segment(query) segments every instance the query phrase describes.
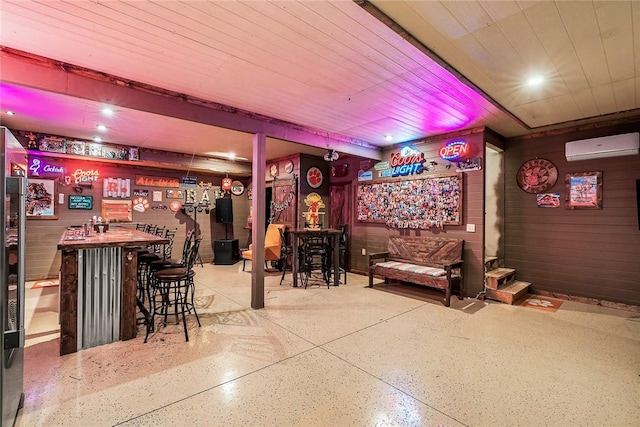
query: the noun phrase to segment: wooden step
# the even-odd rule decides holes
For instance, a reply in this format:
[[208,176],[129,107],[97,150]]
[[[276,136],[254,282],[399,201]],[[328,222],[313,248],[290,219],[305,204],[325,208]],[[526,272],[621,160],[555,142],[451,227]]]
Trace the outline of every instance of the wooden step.
[[512,305],[528,294],[528,290],[531,284],[527,282],[515,280],[514,281],[499,289],[487,289],[486,294],[487,297],[504,303]]
[[492,270],[485,273],[486,280],[487,284],[487,288],[492,289],[499,289],[500,287],[505,285],[513,280],[515,275],[515,269],[507,268],[499,268]]
[[484,265],[485,271],[490,271],[499,267],[498,262],[499,258],[495,256],[488,256],[490,257],[485,257]]

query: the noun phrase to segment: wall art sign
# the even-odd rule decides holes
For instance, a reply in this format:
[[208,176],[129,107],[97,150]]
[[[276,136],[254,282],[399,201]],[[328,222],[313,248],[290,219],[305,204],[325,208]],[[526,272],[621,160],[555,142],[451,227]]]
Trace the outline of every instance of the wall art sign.
[[231,191],[232,187],[232,179],[227,177],[226,177],[222,179],[222,181],[221,186],[223,191]]
[[395,179],[366,183],[359,183],[357,189],[356,203],[357,221],[362,222],[382,223],[392,228],[426,229],[448,225],[461,225],[462,217],[463,184],[462,179],[462,174],[447,175],[408,179]]
[[543,192],[553,187],[557,181],[558,173],[556,166],[550,160],[539,158],[526,161],[519,169],[516,176],[516,180],[519,187],[525,192],[534,194]]
[[31,176],[50,175],[57,175],[65,173],[65,168],[58,165],[54,165],[50,164],[43,159],[35,157],[30,157],[28,163],[28,171]]
[[394,177],[414,175],[422,173],[425,160],[424,153],[419,151],[412,147],[407,146],[398,151],[392,153],[390,158],[391,176]]
[[68,195],[68,208],[74,210],[93,210],[93,196],[77,195]]
[[114,178],[105,178],[103,182],[103,197],[123,198],[127,198],[131,197],[131,184],[130,179]]
[[111,222],[132,222],[132,202],[129,200],[102,200],[102,218],[107,219]]
[[149,200],[147,198],[143,197],[136,197],[138,198],[134,198],[132,202],[132,206],[133,210],[140,213],[144,213],[150,206]]
[[471,149],[470,145],[464,140],[454,140],[446,143],[439,149],[439,154],[442,159],[451,161],[455,160],[462,159],[470,155]]
[[358,181],[371,181],[373,178],[373,172],[370,170],[366,171],[360,170],[358,173]]
[[137,196],[148,197],[149,195],[149,190],[137,189],[133,189],[133,196]]
[[541,208],[558,208],[560,205],[560,193],[539,193],[536,198],[537,202],[537,206]]
[[196,176],[182,176],[181,179],[181,186],[184,187],[194,187],[198,186],[198,181]]
[[244,192],[244,185],[241,181],[235,180],[232,183],[231,189],[231,193],[236,196],[241,196]]
[[99,171],[95,169],[89,170],[77,169],[71,174],[71,178],[76,185],[89,184],[90,187],[93,182],[97,182],[99,175]]
[[306,177],[307,184],[312,188],[317,189],[322,185],[324,178],[321,170],[317,166],[312,166],[307,170]]
[[26,215],[28,219],[57,219],[58,217],[56,198],[57,196],[57,180],[35,179],[30,178],[27,182],[26,193]]
[[155,202],[161,202],[162,200],[162,191],[153,191],[152,197],[152,201]]
[[573,173],[569,173],[565,175],[566,209],[602,209],[602,201],[603,197],[602,186],[602,171],[593,171],[595,172]]
[[478,157],[464,160],[457,162],[456,172],[461,172],[478,171],[482,169],[482,158]]
[[180,189],[167,189],[165,193],[165,197],[168,199],[184,199],[185,195],[184,190]]
[[180,187],[180,180],[176,178],[162,177],[156,176],[136,175],[135,181],[135,185],[140,186],[165,187],[176,188]]

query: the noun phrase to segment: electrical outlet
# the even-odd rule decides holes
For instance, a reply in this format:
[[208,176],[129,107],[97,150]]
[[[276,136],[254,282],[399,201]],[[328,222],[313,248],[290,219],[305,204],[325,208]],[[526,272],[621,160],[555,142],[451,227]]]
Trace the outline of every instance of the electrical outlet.
[[361,251],[361,253],[363,256],[366,255],[366,248],[362,248]]

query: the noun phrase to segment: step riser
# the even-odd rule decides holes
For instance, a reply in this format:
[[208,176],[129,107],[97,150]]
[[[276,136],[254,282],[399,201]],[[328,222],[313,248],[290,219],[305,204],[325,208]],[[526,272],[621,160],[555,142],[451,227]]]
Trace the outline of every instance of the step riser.
[[503,286],[507,285],[509,283],[514,279],[515,273],[514,273],[505,277],[499,278],[497,278],[487,277],[487,288],[491,289],[496,290]]
[[530,284],[525,284],[527,285],[519,289],[515,292],[511,291],[511,292],[501,290],[487,289],[486,295],[488,298],[502,302],[506,304],[512,305],[527,295],[529,290]]

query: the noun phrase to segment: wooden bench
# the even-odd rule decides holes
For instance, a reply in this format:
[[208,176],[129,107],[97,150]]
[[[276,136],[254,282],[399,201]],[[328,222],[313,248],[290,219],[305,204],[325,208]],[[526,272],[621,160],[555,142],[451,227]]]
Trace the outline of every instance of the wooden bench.
[[386,284],[391,279],[427,286],[445,291],[444,306],[450,306],[450,297],[452,292],[456,292],[459,299],[462,299],[463,285],[462,257],[464,240],[433,237],[413,237],[391,236],[388,242],[388,251],[369,254],[369,287],[373,287],[374,275],[382,276]]

